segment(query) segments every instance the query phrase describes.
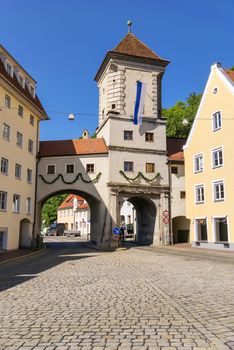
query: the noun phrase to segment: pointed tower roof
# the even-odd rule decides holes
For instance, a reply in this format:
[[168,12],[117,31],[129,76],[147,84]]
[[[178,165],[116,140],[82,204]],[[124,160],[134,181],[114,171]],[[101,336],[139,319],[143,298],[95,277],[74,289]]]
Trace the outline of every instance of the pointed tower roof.
[[148,58],[152,59],[161,60],[161,58],[153,51],[137,38],[134,34],[130,33],[128,33],[123,39],[112,51],[113,52],[119,53],[121,54],[134,56]]
[[142,42],[133,34],[131,32],[126,35],[116,47],[112,50],[107,52],[106,56],[103,61],[95,77],[95,80],[98,81],[100,77],[106,66],[111,58],[122,59],[134,62],[140,62],[145,63],[162,66],[162,67],[166,67],[169,61],[162,58]]

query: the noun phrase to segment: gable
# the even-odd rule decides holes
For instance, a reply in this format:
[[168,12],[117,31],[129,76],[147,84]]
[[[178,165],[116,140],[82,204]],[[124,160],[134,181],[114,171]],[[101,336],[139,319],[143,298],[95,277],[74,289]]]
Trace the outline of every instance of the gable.
[[234,83],[225,71],[217,64],[216,64],[211,67],[211,71],[207,81],[203,95],[196,115],[191,129],[186,143],[184,149],[188,148],[194,138],[197,143],[196,134],[198,134],[201,142],[203,141],[201,137],[211,130],[212,130],[212,122],[213,114],[217,111],[221,111],[227,115],[227,117],[230,117],[230,113],[227,112],[230,106],[234,106]]

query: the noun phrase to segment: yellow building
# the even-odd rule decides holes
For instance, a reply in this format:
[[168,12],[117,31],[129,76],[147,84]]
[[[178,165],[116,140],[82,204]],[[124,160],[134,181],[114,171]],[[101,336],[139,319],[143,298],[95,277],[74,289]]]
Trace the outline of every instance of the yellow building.
[[0,163],[0,249],[6,249],[8,250],[31,246],[32,240],[32,233],[34,221],[35,190],[36,182],[36,157],[38,148],[39,126],[39,121],[48,118],[36,94],[36,82],[14,58],[0,45]]
[[234,165],[232,157],[234,146],[234,72],[229,70],[222,69],[221,64],[215,63],[212,67],[199,108],[186,144],[184,147],[185,165],[186,191],[186,208],[187,218],[191,219],[190,230],[190,239],[193,246],[218,249],[234,249]]

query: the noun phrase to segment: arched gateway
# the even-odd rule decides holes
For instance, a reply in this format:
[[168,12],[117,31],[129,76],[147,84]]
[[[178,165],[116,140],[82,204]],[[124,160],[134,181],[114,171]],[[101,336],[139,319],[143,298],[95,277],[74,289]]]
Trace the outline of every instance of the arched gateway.
[[[46,141],[40,143],[40,148],[38,166],[36,232],[40,230],[40,212],[43,201],[51,195],[62,192],[78,194],[87,200],[90,206],[91,214],[91,240],[100,247],[115,246],[116,242],[112,239],[112,228],[120,225],[120,207],[126,199],[133,204],[136,210],[137,228],[137,238],[140,243],[147,244],[157,244],[168,239],[162,223],[162,212],[168,208],[168,196],[169,192],[166,141],[166,122],[161,116],[161,80],[168,61],[162,59],[135,37],[132,33],[128,33],[115,49],[108,52],[95,77],[99,90],[99,123],[95,139],[84,137],[80,140]],[[142,110],[142,123],[137,122],[137,108]],[[145,98],[143,102],[143,86],[145,90]],[[138,96],[135,95],[138,83]],[[139,81],[142,90],[140,94]]]

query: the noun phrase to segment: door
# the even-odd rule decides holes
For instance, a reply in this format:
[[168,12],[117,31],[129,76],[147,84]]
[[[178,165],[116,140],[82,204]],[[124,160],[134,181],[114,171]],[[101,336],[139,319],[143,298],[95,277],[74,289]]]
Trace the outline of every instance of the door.
[[4,249],[3,248],[3,238],[4,232],[2,231],[0,231],[0,250]]

